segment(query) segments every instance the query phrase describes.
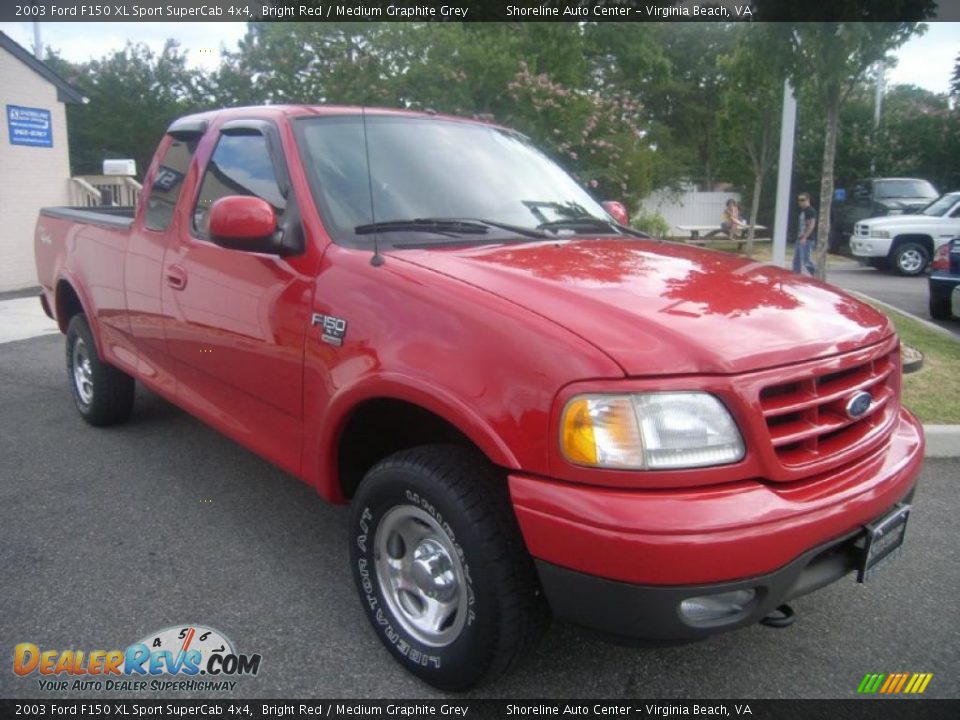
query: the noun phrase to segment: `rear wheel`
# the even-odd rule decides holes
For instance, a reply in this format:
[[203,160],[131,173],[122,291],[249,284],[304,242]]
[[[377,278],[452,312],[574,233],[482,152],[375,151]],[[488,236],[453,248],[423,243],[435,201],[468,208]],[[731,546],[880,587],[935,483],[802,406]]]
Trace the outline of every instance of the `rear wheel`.
[[350,525],[352,570],[364,610],[378,638],[404,668],[433,686],[447,690],[463,690],[500,675],[522,656],[546,626],[546,611],[531,558],[525,550],[502,477],[481,455],[463,448],[437,445],[400,451],[376,465],[365,477],[354,498]]
[[121,422],[127,419],[132,411],[135,389],[134,379],[99,359],[88,322],[83,314],[77,314],[70,321],[66,335],[66,361],[69,381],[75,404],[82,417],[91,425],[104,426]]
[[924,246],[915,242],[905,242],[898,245],[895,249],[892,258],[892,267],[900,274],[908,276],[916,276],[924,272],[930,260],[930,255]]

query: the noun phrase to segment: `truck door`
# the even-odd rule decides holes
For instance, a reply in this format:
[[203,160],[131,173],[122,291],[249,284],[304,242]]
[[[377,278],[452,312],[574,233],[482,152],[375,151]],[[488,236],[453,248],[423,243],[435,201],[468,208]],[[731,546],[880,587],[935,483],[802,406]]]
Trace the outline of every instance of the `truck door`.
[[269,202],[280,220],[289,209],[286,169],[276,128],[262,121],[230,122],[221,129],[192,203],[184,203],[181,232],[165,254],[162,293],[167,347],[178,362],[177,395],[183,404],[215,426],[292,472],[299,472],[301,440],[303,352],[312,280],[279,255],[228,250],[211,242],[208,233],[209,210],[215,201],[225,196],[255,195]]
[[130,331],[136,351],[136,357],[130,361],[136,364],[138,374],[157,389],[173,395],[176,386],[174,361],[167,353],[162,317],[161,292],[164,253],[170,238],[176,234],[175,209],[179,201],[203,129],[199,127],[176,128],[176,122],[159,146],[159,163],[142,202],[141,215],[131,231],[124,269],[124,291]]

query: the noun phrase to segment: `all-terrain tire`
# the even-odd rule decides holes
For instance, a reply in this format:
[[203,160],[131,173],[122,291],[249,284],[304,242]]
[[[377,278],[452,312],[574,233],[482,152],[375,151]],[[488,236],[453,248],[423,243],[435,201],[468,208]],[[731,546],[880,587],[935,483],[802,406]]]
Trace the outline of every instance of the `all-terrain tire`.
[[130,416],[134,402],[135,384],[133,378],[116,368],[102,361],[98,356],[93,336],[84,314],[77,314],[70,319],[66,335],[66,361],[68,378],[75,404],[82,417],[90,424],[96,426],[105,426],[122,422]]
[[509,500],[505,477],[479,453],[458,446],[432,445],[396,452],[368,471],[353,500],[350,524],[351,568],[365,612],[379,640],[403,667],[432,686],[445,690],[464,690],[497,677],[519,660],[541,635],[549,620],[531,556],[527,553]]

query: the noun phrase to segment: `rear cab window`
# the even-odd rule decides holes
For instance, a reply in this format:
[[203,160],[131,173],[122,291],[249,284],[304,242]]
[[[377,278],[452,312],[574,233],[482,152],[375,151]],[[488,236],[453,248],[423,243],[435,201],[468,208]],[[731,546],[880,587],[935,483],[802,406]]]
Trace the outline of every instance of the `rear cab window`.
[[172,221],[175,208],[180,196],[184,180],[197,146],[197,140],[182,140],[174,138],[164,154],[152,183],[144,214],[144,224],[147,229],[157,231],[166,230]]

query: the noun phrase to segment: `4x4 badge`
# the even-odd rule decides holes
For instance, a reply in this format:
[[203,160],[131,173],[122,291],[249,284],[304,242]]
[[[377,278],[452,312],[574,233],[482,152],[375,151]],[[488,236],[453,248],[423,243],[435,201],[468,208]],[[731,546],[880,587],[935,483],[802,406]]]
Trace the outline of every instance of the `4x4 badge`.
[[327,343],[338,347],[342,345],[346,333],[347,321],[337,317],[314,313],[311,320],[311,326],[320,326],[321,332],[321,340]]

